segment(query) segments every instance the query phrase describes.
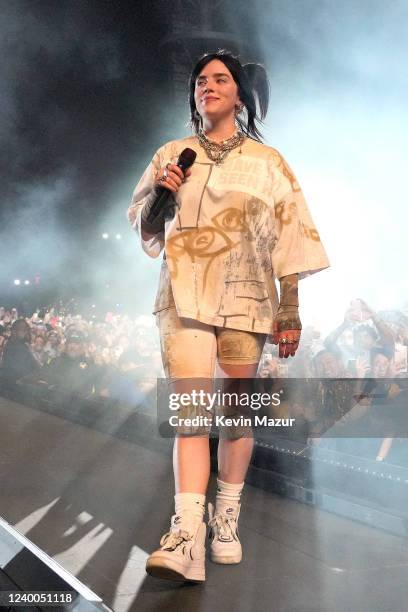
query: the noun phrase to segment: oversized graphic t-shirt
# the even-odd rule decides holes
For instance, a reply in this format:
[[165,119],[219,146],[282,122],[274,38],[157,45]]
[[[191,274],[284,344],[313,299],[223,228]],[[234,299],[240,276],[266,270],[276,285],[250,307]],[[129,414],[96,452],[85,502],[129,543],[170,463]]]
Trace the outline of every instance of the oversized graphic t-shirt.
[[[270,334],[279,303],[275,280],[297,272],[301,278],[328,267],[329,261],[296,178],[288,165],[277,150],[249,138],[245,139],[242,146],[231,151],[219,166],[210,160],[194,136],[167,143],[158,150],[135,188],[127,216],[133,228],[139,233],[143,249],[150,257],[158,257],[161,251],[165,251],[154,310],[155,314],[175,303],[179,317],[187,317],[212,325]],[[151,195],[157,171],[169,162],[176,163],[181,151],[188,147],[198,152],[190,175],[175,195],[176,213],[173,219],[166,221],[165,231],[144,241],[141,232],[141,211]]]

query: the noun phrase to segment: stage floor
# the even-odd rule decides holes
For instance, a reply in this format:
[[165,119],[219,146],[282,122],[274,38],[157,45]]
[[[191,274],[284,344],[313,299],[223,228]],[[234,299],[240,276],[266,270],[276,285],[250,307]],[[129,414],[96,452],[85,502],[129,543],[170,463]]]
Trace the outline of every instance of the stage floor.
[[[117,612],[132,611],[230,611],[316,612],[375,611],[399,612],[408,606],[408,539],[403,539],[250,486],[245,487],[240,521],[240,533],[244,551],[243,562],[236,566],[219,566],[207,561],[207,582],[203,585],[181,585],[145,576],[144,565],[148,552],[157,547],[160,537],[169,528],[169,518],[173,510],[173,490],[170,440],[158,440],[152,446],[145,440],[132,443],[8,400],[0,398],[0,515],[101,597],[105,604]],[[208,500],[213,501],[215,478],[213,474]]]

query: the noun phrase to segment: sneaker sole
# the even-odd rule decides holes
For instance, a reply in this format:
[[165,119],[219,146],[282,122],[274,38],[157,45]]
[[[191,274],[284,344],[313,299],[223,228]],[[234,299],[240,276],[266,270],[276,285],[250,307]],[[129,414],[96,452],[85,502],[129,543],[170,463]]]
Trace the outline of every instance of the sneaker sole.
[[203,582],[205,581],[205,569],[201,563],[187,569],[173,559],[168,559],[161,557],[155,557],[151,559],[148,559],[146,565],[146,572],[150,575],[157,578],[174,581]]
[[210,558],[212,562],[219,564],[239,564],[242,560],[242,553],[241,555],[229,556],[225,556],[215,555],[211,554]]

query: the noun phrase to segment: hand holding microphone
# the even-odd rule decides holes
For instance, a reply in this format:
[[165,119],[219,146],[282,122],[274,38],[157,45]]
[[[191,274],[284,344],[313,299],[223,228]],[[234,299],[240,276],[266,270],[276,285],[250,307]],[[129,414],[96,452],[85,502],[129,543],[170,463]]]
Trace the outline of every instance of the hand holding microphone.
[[191,175],[191,170],[189,167],[184,173],[179,166],[175,164],[168,163],[165,168],[160,169],[156,178],[156,184],[161,187],[163,187],[175,193],[176,193],[181,185],[187,177]]
[[190,166],[194,163],[196,156],[196,152],[191,149],[187,148],[182,151],[176,164],[167,164],[165,168],[160,169],[156,177],[156,183],[152,193],[152,197],[144,206],[141,215],[141,220],[142,230],[150,234],[156,234],[163,231],[165,220],[174,216],[175,206],[176,205],[172,194],[177,192],[185,179],[191,174]]

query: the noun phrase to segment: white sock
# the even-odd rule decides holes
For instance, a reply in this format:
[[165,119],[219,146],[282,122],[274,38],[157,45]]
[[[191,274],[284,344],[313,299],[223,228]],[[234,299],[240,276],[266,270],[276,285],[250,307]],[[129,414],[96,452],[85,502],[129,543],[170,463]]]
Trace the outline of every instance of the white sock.
[[176,522],[174,526],[183,529],[190,531],[191,529],[196,530],[203,520],[205,509],[205,495],[197,493],[189,493],[179,493],[174,496],[175,502],[175,514],[180,517],[180,521],[175,520]]
[[216,505],[215,512],[216,512],[236,517],[237,516],[240,504],[240,498],[244,486],[244,482],[240,484],[233,484],[224,482],[217,478],[217,484]]

